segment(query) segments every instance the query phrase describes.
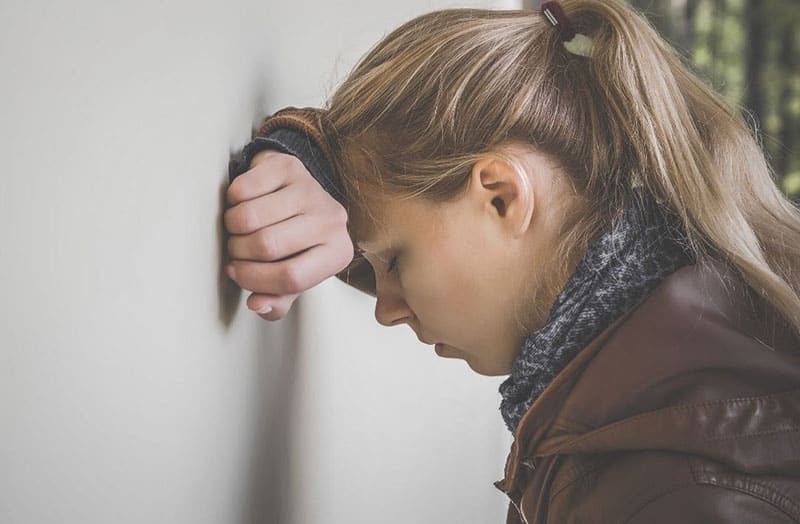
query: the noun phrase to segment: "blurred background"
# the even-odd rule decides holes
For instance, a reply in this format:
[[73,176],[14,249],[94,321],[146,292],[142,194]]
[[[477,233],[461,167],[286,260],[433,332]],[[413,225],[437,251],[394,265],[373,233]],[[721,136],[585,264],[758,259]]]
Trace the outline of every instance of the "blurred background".
[[668,41],[688,58],[697,73],[743,112],[748,122],[758,135],[779,184],[795,202],[800,202],[800,57],[800,0],[630,0],[631,4],[641,11]]

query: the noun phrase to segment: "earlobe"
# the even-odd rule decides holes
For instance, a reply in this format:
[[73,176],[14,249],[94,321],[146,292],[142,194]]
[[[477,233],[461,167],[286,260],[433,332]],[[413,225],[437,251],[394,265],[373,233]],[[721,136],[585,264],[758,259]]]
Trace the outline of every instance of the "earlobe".
[[518,170],[513,164],[504,159],[492,158],[486,158],[476,163],[473,170],[473,175],[475,186],[479,191],[479,197],[483,202],[487,202],[510,229],[513,236],[521,236],[528,230],[533,215],[534,203],[533,188],[524,170],[520,165]]

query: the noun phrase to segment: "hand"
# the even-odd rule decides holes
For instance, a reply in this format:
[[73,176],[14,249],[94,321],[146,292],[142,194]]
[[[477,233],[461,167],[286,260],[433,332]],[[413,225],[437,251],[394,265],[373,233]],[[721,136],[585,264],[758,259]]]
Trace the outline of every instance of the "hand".
[[[266,320],[279,320],[285,317],[295,299],[303,292],[345,269],[353,259],[354,248],[346,227],[348,217],[345,208],[321,187],[299,159],[294,156],[269,149],[258,154],[251,163],[251,169],[235,178],[227,190],[226,196],[229,208],[224,212],[224,224],[230,235],[227,247],[231,262],[227,267],[229,276],[243,289],[254,291],[247,299],[247,306]],[[272,311],[260,313],[268,306],[272,307]]]

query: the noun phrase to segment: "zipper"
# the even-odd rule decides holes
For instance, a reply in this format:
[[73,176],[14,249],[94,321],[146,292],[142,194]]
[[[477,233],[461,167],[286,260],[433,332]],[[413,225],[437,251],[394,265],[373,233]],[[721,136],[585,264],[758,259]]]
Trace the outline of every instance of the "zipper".
[[[532,471],[536,470],[537,464],[536,457],[526,457],[519,462],[528,468]],[[514,502],[514,500],[509,497],[509,500],[516,510],[519,517],[524,524],[529,524],[529,522],[522,511],[521,506]]]
[[510,500],[512,505],[513,505],[516,510],[518,515],[524,524],[529,524],[528,520],[525,517],[521,510],[520,506],[519,506],[512,500]]

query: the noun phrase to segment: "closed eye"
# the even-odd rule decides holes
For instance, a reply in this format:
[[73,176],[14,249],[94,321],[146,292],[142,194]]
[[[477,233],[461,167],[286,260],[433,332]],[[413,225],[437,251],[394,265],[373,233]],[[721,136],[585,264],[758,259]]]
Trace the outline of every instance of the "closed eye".
[[[387,272],[392,272],[397,266],[397,256],[393,256],[390,260],[387,267]],[[356,251],[356,256],[361,257],[372,265],[374,266],[368,259],[363,249],[357,248]],[[382,262],[385,260],[382,258],[378,257]]]

